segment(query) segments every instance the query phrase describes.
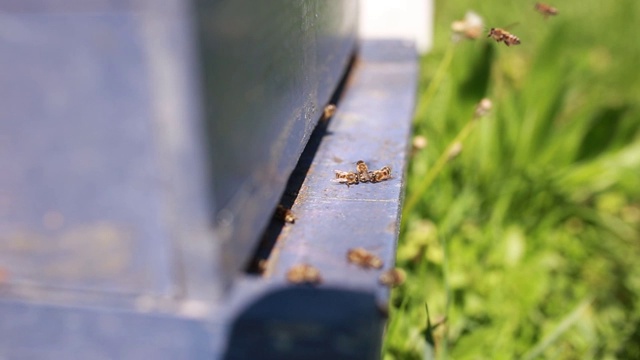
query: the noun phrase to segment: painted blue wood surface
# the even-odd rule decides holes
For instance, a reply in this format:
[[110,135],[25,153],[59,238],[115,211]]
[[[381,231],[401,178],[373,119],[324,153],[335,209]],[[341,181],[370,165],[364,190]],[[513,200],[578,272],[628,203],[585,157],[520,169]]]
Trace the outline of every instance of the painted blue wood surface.
[[[0,205],[0,358],[234,358],[245,344],[266,344],[274,357],[297,357],[317,334],[296,332],[299,324],[336,335],[319,338],[328,355],[376,357],[384,319],[379,310],[389,293],[375,282],[379,271],[361,271],[345,263],[345,249],[363,245],[383,257],[385,268],[392,267],[403,181],[402,175],[415,88],[416,64],[412,48],[399,43],[362,43],[336,115],[321,142],[294,208],[300,220],[283,232],[265,277],[248,276],[242,271],[269,219],[301,154],[355,50],[357,10],[355,0],[260,1],[96,0],[27,0],[19,2],[0,0]],[[394,180],[348,188],[331,182],[334,169],[350,168],[360,158],[375,166],[392,165]],[[320,268],[327,282],[318,288],[293,287],[283,279],[288,267],[301,261],[310,261]],[[292,346],[281,350],[269,324],[279,324],[282,336],[296,335]],[[242,338],[257,323],[265,332]],[[330,305],[341,307],[323,321]]]
[[0,92],[0,149],[0,233],[0,263],[10,275],[7,282],[15,287],[44,288],[60,291],[83,291],[175,297],[184,296],[190,283],[189,296],[207,298],[220,296],[224,272],[214,272],[212,263],[223,255],[215,245],[211,222],[213,208],[210,201],[203,142],[200,138],[202,124],[194,42],[186,3],[167,1],[152,3],[117,1],[66,1],[22,2],[3,1],[0,25]]
[[210,135],[210,151],[215,177],[214,187],[218,234],[224,246],[224,269],[238,269],[245,265],[269,219],[271,213],[282,193],[285,185],[317,122],[344,72],[355,47],[357,11],[357,0],[328,1],[316,0],[297,1],[279,0],[266,2],[249,0],[235,1],[199,1],[198,14],[204,74],[204,101]]
[[1,114],[0,195],[0,262],[11,271],[11,283],[68,289],[203,299],[219,298],[246,263],[323,108],[344,71],[355,45],[356,1],[350,0],[327,2],[312,0],[298,2],[212,1],[190,2],[166,0],[158,1],[56,1],[0,2],[3,9],[0,41]]
[[[377,283],[381,272],[394,267],[396,243],[399,231],[401,202],[404,189],[404,178],[413,111],[418,70],[413,45],[400,42],[368,41],[362,44],[358,58],[338,109],[323,135],[292,209],[297,217],[296,224],[287,225],[278,238],[266,272],[267,276],[282,280],[290,267],[299,263],[307,263],[317,267],[328,284],[361,287],[376,293],[381,306],[386,306],[389,290]],[[333,182],[335,170],[354,171],[357,160],[364,160],[372,170],[390,165],[393,178],[379,183],[365,183],[349,186]],[[347,262],[348,249],[362,247],[381,258],[384,264],[381,270],[362,269]]]
[[[346,249],[353,247],[364,247],[382,257],[386,268],[392,268],[403,182],[403,177],[417,74],[417,65],[412,47],[397,42],[365,43],[348,80],[338,112],[321,138],[320,142],[293,208],[299,219],[295,224],[286,226],[270,259],[269,272],[263,277],[247,275],[237,277],[232,287],[217,299],[202,299],[192,296],[166,297],[150,294],[85,291],[14,282],[10,269],[0,286],[0,357],[67,359],[71,357],[134,359],[152,357],[156,359],[193,358],[269,358],[294,359],[308,353],[308,358],[378,358],[388,290],[376,282],[379,271],[358,269],[346,262]],[[394,178],[386,182],[348,187],[331,182],[334,168],[354,166],[347,158],[362,157],[373,165],[385,164],[394,167]],[[290,265],[307,262],[319,267],[325,282],[317,287],[291,285],[286,280],[284,274]]]

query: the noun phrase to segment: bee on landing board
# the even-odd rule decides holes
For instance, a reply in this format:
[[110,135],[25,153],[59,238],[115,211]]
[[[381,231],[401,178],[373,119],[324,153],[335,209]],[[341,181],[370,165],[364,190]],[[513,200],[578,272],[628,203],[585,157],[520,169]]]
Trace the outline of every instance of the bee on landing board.
[[323,110],[323,115],[322,120],[325,121],[332,117],[335,113],[337,109],[336,105],[332,104],[328,104]]
[[378,269],[382,268],[383,264],[382,260],[379,257],[363,248],[359,247],[360,248],[354,248],[349,250],[347,254],[347,260],[351,263],[359,266],[366,269],[371,268]]
[[335,180],[336,182],[346,184],[347,186],[359,184],[359,177],[357,173],[351,172],[347,172],[343,171],[335,170],[335,174],[336,176]]
[[541,3],[540,4],[539,2],[535,4],[535,9],[545,17],[545,19],[549,17],[550,16],[554,16],[558,14],[558,13],[557,9],[547,4]]
[[371,175],[370,177],[371,172],[369,172],[368,167],[364,161],[360,160],[356,163],[356,169],[358,174],[358,178],[360,182],[367,182],[371,181]]
[[287,208],[282,205],[278,205],[276,209],[276,213],[275,214],[277,218],[287,223],[291,223],[291,224],[295,223],[296,219],[295,215],[294,214],[291,210]]
[[521,43],[519,38],[503,29],[497,28],[491,28],[487,37],[491,37],[498,42],[504,42],[506,46],[517,45]]
[[384,166],[379,170],[373,171],[372,174],[371,178],[371,182],[375,183],[387,180],[391,178],[391,168],[388,166]]
[[349,186],[368,182],[375,183],[387,180],[392,178],[391,173],[391,169],[389,166],[385,166],[378,170],[370,171],[367,165],[364,161],[360,160],[356,163],[356,172],[335,170],[335,178],[333,181]]
[[287,280],[291,283],[296,284],[318,284],[322,283],[322,278],[319,270],[311,265],[305,264],[299,264],[295,265],[289,269],[286,275]]

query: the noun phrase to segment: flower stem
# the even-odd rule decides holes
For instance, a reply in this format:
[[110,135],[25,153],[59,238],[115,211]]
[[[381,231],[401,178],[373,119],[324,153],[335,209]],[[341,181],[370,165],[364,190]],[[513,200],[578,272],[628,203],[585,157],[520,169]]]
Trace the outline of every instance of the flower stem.
[[474,126],[478,121],[474,116],[460,131],[454,139],[449,144],[446,149],[442,153],[433,166],[431,167],[422,181],[411,193],[407,200],[403,209],[402,216],[403,219],[407,219],[408,214],[410,214],[429,187],[441,172],[446,164],[449,160],[452,149],[465,140],[471,132]]
[[430,104],[435,94],[439,88],[450,66],[453,56],[455,47],[455,43],[450,43],[448,46],[436,72],[432,80],[421,98],[416,110],[416,115],[414,119],[414,125],[416,125],[421,117],[423,115]]

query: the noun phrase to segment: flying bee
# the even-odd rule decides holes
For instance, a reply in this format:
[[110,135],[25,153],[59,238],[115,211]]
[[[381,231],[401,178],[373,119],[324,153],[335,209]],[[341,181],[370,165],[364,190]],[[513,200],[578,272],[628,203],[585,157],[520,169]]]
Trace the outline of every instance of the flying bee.
[[299,264],[290,268],[286,275],[287,280],[291,283],[298,284],[317,284],[322,283],[322,278],[318,269],[310,265],[306,264]]
[[387,180],[391,178],[391,169],[389,166],[385,166],[378,170],[372,172],[372,177],[371,182],[375,183]]
[[356,163],[356,168],[358,175],[358,180],[363,183],[371,181],[371,175],[370,177],[371,172],[369,172],[368,167],[364,161],[360,160]]
[[535,4],[535,9],[545,17],[545,19],[549,17],[550,16],[554,16],[558,14],[558,13],[557,9],[547,4],[541,3],[540,4],[539,2]]
[[379,257],[363,248],[359,247],[360,248],[354,248],[349,250],[347,254],[347,260],[352,263],[366,269],[370,268],[379,269],[383,266],[383,262]]
[[503,29],[497,28],[491,28],[489,32],[487,37],[493,38],[496,42],[504,42],[506,46],[515,45],[520,44],[520,39],[516,36],[510,33]]
[[390,287],[395,287],[400,285],[405,282],[406,276],[405,272],[402,269],[394,268],[382,273],[379,277],[379,282],[383,285]]
[[278,205],[276,209],[276,213],[275,214],[277,218],[287,223],[291,223],[291,224],[295,223],[296,219],[295,215],[294,214],[291,210],[287,208],[282,205]]
[[335,169],[336,177],[335,181],[341,183],[348,185],[346,186],[355,185],[359,183],[359,177],[357,173],[352,172],[348,172],[336,170]]

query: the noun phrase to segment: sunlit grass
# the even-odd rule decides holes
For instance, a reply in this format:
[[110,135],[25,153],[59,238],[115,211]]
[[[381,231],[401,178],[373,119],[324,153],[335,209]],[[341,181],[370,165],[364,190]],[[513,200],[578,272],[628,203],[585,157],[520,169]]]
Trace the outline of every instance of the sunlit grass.
[[[640,82],[635,80],[640,60],[640,47],[633,42],[640,4],[634,0],[603,3],[595,0],[555,2],[560,15],[546,20],[533,11],[533,3],[495,1],[436,2],[436,49],[422,60],[419,103],[415,121],[415,134],[427,137],[428,146],[412,155],[397,263],[408,271],[408,283],[395,290],[384,355],[386,359],[450,358],[459,359],[503,359],[526,358],[587,359],[640,358],[640,234]],[[522,44],[511,48],[482,39],[451,44],[449,24],[462,17],[467,10],[474,10],[484,18],[487,28],[518,24],[509,30],[521,38]],[[493,100],[493,112],[475,122],[470,122],[476,105],[484,96]],[[454,159],[447,159],[448,150],[460,139],[463,151]]]

